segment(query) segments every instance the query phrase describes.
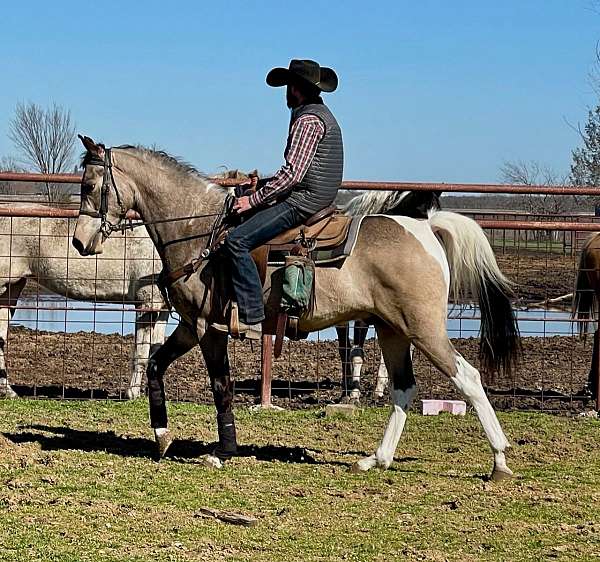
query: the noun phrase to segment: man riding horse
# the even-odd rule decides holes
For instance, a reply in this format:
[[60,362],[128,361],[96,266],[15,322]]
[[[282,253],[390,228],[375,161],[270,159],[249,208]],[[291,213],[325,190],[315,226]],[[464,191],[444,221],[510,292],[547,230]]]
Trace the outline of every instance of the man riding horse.
[[[274,68],[266,77],[267,84],[274,87],[287,86],[286,97],[287,105],[291,110],[289,133],[284,154],[285,163],[272,178],[260,182],[255,192],[237,197],[233,208],[239,214],[248,214],[248,218],[228,234],[223,246],[224,255],[230,260],[232,285],[239,312],[239,333],[250,339],[258,339],[262,333],[261,324],[265,318],[262,289],[258,271],[250,252],[282,233],[305,222],[308,218],[331,205],[335,199],[342,180],[343,168],[343,145],[340,127],[332,113],[322,100],[321,93],[336,91],[338,79],[334,71],[310,60],[292,60],[287,68]],[[220,331],[229,332],[228,325],[212,323],[212,327]]]

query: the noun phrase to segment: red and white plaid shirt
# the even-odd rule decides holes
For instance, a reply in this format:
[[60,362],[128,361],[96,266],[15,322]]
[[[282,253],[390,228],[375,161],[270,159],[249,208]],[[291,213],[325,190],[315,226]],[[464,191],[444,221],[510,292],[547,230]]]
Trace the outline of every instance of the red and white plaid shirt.
[[306,114],[299,117],[294,123],[290,132],[290,138],[285,155],[285,165],[260,189],[250,196],[249,202],[252,207],[260,206],[269,204],[301,182],[310,166],[317,149],[318,144],[323,137],[325,132],[324,124],[316,115]]

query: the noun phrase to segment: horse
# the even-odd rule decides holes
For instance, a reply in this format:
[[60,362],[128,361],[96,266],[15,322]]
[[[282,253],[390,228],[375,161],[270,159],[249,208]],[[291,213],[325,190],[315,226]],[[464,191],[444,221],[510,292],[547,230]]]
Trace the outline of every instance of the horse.
[[[440,192],[426,191],[373,191],[365,193],[350,200],[342,209],[343,213],[352,216],[361,216],[375,214],[400,215],[415,218],[425,219],[430,209],[440,209],[439,200]],[[349,323],[335,327],[338,337],[340,358],[342,363],[342,399],[359,404],[361,395],[360,384],[361,374],[364,361],[364,347],[370,323],[357,319],[354,323],[353,337],[351,342]],[[373,399],[381,399],[388,382],[388,375],[383,357],[381,355],[376,378],[376,383],[373,393]]]
[[[573,305],[573,317],[578,323],[578,330],[580,337],[585,338],[588,332],[590,323],[597,322],[599,315],[598,307],[600,292],[600,233],[593,233],[586,241],[581,251],[576,281]],[[595,333],[594,350],[591,367],[588,376],[588,380],[584,392],[589,395],[596,396],[598,391],[596,373],[598,368],[597,364],[600,354],[598,332],[596,328]]]
[[[486,235],[472,219],[453,213],[440,211],[430,213],[426,221],[397,216],[370,216],[363,219],[353,253],[339,266],[317,268],[314,292],[315,308],[299,320],[299,330],[311,332],[354,319],[373,319],[391,383],[391,412],[382,440],[375,453],[354,463],[353,471],[390,467],[416,388],[410,353],[411,344],[421,351],[473,405],[493,453],[492,480],[511,477],[505,454],[509,443],[482,386],[480,373],[454,349],[446,330],[447,303],[450,290],[456,296],[473,294],[482,310],[480,354],[484,370],[510,372],[518,361],[520,336],[509,298],[512,286],[499,269]],[[223,215],[225,192],[214,188],[196,169],[164,152],[128,144],[108,149],[87,137],[80,137],[87,151],[83,161],[80,212],[72,242],[82,256],[101,253],[109,233],[120,230],[128,210],[138,211],[163,262],[165,279],[173,279],[174,273],[189,272],[164,286],[182,321],[162,346],[150,356],[147,369],[150,417],[159,457],[163,456],[174,439],[169,429],[163,377],[169,364],[199,344],[207,367],[217,413],[218,441],[213,451],[201,460],[205,466],[219,468],[237,452],[235,421],[232,408],[233,389],[227,352],[228,335],[211,328],[211,322],[221,319],[212,302],[219,285],[213,283],[222,265],[207,252],[216,220]],[[282,268],[269,268],[265,285],[266,333],[271,333],[281,300]]]
[[95,258],[82,258],[69,242],[73,234],[69,218],[42,219],[29,217],[6,217],[0,220],[0,396],[15,398],[19,397],[9,383],[4,351],[8,337],[9,323],[28,280],[35,280],[41,287],[66,298],[84,301],[130,304],[145,310],[136,314],[134,343],[131,359],[131,374],[126,394],[129,399],[138,398],[150,353],[163,343],[169,312],[155,281],[156,276],[162,266],[151,240],[144,231],[134,236],[130,234],[118,236],[106,243],[104,253]]

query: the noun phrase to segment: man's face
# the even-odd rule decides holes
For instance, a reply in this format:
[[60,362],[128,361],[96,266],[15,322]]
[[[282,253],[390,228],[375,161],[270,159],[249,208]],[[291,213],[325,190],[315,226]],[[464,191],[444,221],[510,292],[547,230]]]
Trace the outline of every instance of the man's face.
[[286,90],[286,100],[288,108],[293,109],[300,105],[300,98],[299,93],[296,87],[292,85],[288,84]]

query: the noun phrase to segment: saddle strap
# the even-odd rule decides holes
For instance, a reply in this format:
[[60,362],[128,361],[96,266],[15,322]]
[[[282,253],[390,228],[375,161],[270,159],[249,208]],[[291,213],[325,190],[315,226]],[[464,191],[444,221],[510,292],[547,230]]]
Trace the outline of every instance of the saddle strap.
[[179,268],[168,272],[167,273],[163,270],[160,275],[160,281],[165,287],[169,287],[175,283],[175,282],[184,277],[188,278],[198,270],[202,264],[204,260],[203,258],[197,258]]
[[284,312],[280,312],[277,318],[277,321],[275,333],[276,336],[273,351],[275,359],[279,358],[282,352],[283,342],[285,335],[288,319],[288,315]]

